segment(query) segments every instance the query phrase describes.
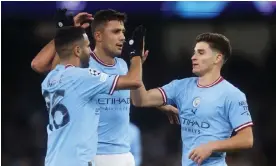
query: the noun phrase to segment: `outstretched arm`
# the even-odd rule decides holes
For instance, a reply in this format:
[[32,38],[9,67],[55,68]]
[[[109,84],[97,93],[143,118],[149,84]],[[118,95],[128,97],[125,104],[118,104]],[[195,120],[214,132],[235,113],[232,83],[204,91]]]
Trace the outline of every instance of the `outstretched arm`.
[[132,100],[134,106],[141,107],[157,107],[161,106],[165,104],[164,101],[163,97],[162,92],[159,88],[152,89],[150,90],[146,90],[144,84],[142,84],[142,86],[138,89],[131,92],[131,96]]
[[126,75],[123,75],[119,76],[117,80],[114,81],[117,81],[116,85],[114,89],[115,90],[132,89],[136,89],[142,86],[142,82],[139,75],[141,75],[142,69],[141,59],[140,56],[136,56],[131,59],[131,64],[130,69]]

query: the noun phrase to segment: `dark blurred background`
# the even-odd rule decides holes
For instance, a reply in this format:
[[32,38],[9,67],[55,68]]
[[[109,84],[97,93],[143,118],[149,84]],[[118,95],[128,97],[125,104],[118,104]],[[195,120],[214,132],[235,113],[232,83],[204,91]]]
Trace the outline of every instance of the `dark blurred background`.
[[[52,21],[57,7],[66,7],[75,13],[86,11],[94,14],[97,10],[110,8],[128,13],[127,31],[130,32],[136,25],[143,24],[147,27],[147,46],[150,51],[150,55],[144,66],[144,82],[147,88],[154,88],[168,83],[172,80],[192,76],[190,59],[193,51],[195,37],[200,33],[208,31],[222,33],[230,39],[233,49],[233,55],[223,69],[223,77],[242,90],[247,96],[250,110],[254,123],[254,148],[250,150],[229,153],[227,158],[229,166],[274,166],[276,162],[275,152],[276,146],[276,107],[274,103],[276,99],[275,95],[276,89],[276,19],[275,14],[276,2],[1,2],[2,65],[2,145],[2,166],[43,166],[47,139],[46,128],[48,117],[44,102],[41,93],[40,85],[45,76],[35,73],[31,68],[31,61],[44,45],[52,39],[55,31]],[[148,109],[139,109],[131,107],[131,120],[141,129],[143,148],[143,166],[180,166],[181,156],[181,148],[180,127],[176,125],[170,125],[165,115],[154,108]]]

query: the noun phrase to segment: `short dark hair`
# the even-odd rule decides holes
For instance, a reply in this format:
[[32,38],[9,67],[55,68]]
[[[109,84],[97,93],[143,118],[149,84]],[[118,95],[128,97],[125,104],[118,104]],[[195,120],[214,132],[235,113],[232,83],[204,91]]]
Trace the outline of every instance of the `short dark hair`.
[[225,63],[229,58],[231,56],[232,50],[229,39],[223,35],[222,34],[214,33],[206,32],[208,33],[203,33],[197,36],[196,39],[196,43],[201,42],[207,42],[212,50],[213,49],[214,49],[218,51],[222,54],[223,54],[224,62]]
[[71,55],[72,47],[71,47],[73,43],[84,39],[83,33],[84,35],[85,31],[83,28],[79,27],[69,26],[65,26],[67,27],[63,27],[58,30],[54,39],[55,43],[55,47],[56,51],[61,58],[66,58],[66,57]]
[[93,35],[94,33],[99,26],[105,24],[106,22],[115,20],[124,22],[125,23],[127,19],[127,15],[124,13],[119,12],[115,10],[109,9],[105,9],[107,10],[101,10],[95,13],[93,23],[92,21],[91,27],[91,31]]

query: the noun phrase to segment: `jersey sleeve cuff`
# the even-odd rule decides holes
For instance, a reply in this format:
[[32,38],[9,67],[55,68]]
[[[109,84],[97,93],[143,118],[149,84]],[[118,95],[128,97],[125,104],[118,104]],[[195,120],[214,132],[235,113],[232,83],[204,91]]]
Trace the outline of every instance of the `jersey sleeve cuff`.
[[160,92],[162,96],[163,100],[163,105],[166,105],[167,101],[167,97],[165,92],[164,89],[163,89],[159,87],[160,88],[157,88]]
[[247,127],[252,126],[253,126],[253,122],[251,121],[252,122],[248,122],[241,125],[235,128],[234,131],[237,132]]
[[118,81],[119,75],[115,76],[115,77],[112,84],[109,94],[112,95],[114,92],[116,85]]

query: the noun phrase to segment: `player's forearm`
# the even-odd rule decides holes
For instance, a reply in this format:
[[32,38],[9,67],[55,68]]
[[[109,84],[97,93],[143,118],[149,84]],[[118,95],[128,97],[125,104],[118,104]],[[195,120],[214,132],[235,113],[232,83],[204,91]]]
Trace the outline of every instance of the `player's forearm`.
[[238,134],[226,140],[223,140],[211,142],[213,149],[214,152],[224,152],[231,151],[235,150],[244,149],[252,148],[253,144],[253,137],[252,135],[244,134]]
[[146,100],[147,96],[147,90],[146,90],[144,85],[142,81],[142,64],[141,67],[141,71],[140,75],[136,75],[140,78],[138,79],[141,80],[141,85],[138,89],[134,90],[131,90],[130,95],[131,95],[132,103],[134,106],[143,107],[145,102],[144,101]]
[[145,104],[147,99],[147,90],[146,90],[144,85],[142,82],[142,86],[139,88],[135,90],[131,90],[131,95],[132,103],[134,106],[141,107],[146,107],[147,105]]
[[[141,85],[138,89],[134,90],[132,90],[130,91],[130,95],[132,100],[132,104],[136,106],[139,106],[140,105],[142,101],[142,97],[141,97],[144,92],[145,94],[146,92],[146,90],[144,85],[142,81],[142,64],[141,66],[141,71],[140,75],[136,75],[140,78],[137,79],[141,80]],[[142,94],[140,93],[142,92]]]
[[[55,57],[56,53],[54,42],[54,40],[51,40],[36,56],[32,61],[31,64],[32,69],[37,72],[40,73],[44,73],[48,72],[52,69],[53,65],[55,65],[59,62],[58,57]],[[54,63],[56,64],[53,64]]]
[[131,63],[129,71],[127,75],[130,79],[136,80],[142,82],[142,65],[141,58],[139,56],[135,56],[137,57],[133,57],[131,60]]
[[131,65],[129,70],[127,74],[119,76],[116,86],[115,85],[115,90],[130,89],[137,89],[142,86],[142,82],[139,76],[140,75],[142,71],[141,66],[141,58],[139,57],[133,57],[131,61]]
[[[142,70],[141,58],[137,56],[138,57],[134,57],[131,59],[131,63],[130,68],[127,74],[128,75],[120,76],[120,77],[118,81],[121,85],[122,83],[122,87],[128,87],[128,89],[135,89],[139,88],[142,84],[141,78],[140,77]],[[121,87],[116,87],[119,88]]]
[[158,107],[164,105],[164,100],[162,95],[158,89],[157,88],[153,89],[147,90],[146,89],[143,83],[142,82],[142,86],[135,90],[132,90],[131,93],[132,104],[137,107]]

